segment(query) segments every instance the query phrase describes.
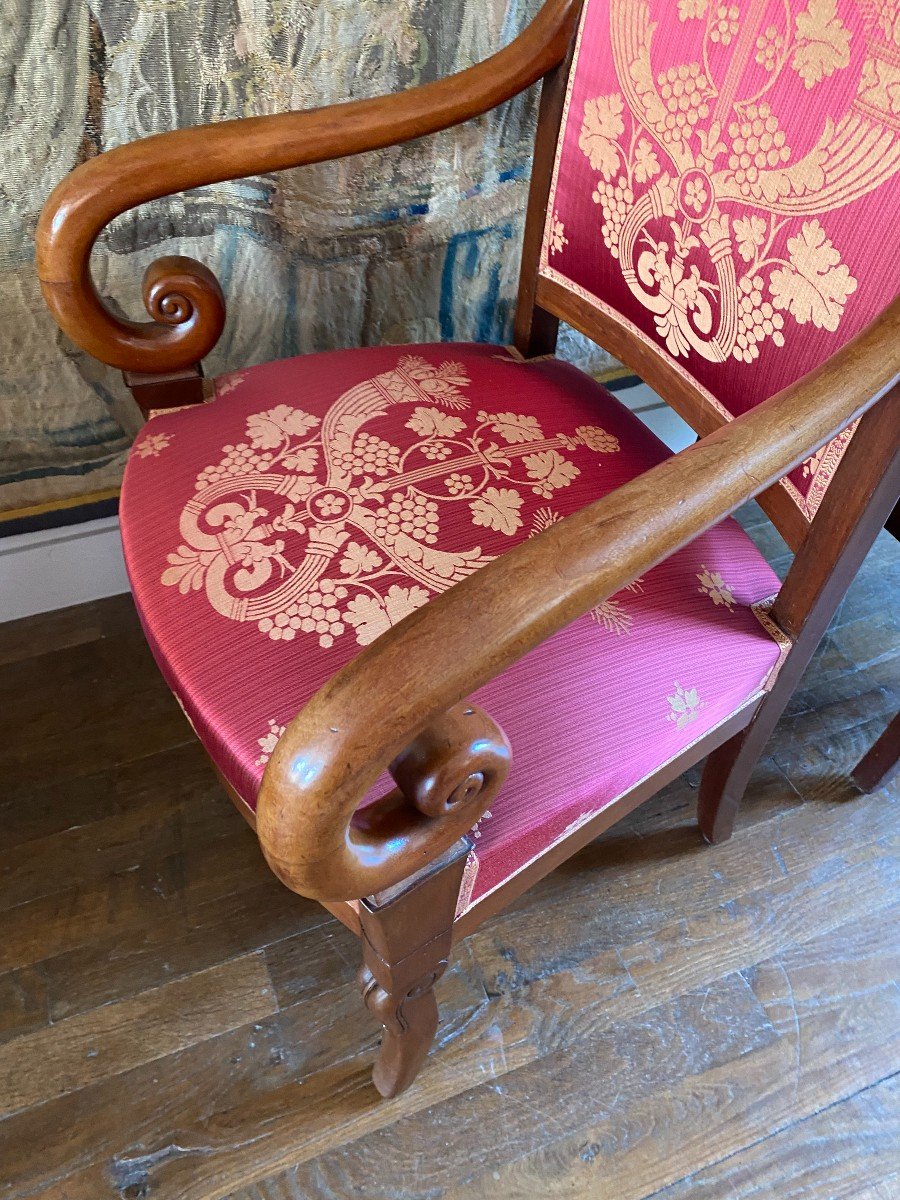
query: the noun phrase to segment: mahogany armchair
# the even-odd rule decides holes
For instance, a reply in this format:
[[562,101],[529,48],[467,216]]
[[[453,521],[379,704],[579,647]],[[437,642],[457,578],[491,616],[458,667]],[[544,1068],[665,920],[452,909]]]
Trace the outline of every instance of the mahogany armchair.
[[[394,96],[163,134],[101,154],[64,178],[46,205],[38,232],[38,268],[46,300],[64,332],[106,364],[122,369],[150,423],[135,444],[122,490],[121,527],[137,607],[158,663],[276,874],[294,891],[320,901],[362,938],[364,1000],[385,1026],[374,1082],[387,1097],[411,1084],[438,1027],[434,990],[452,944],[685,769],[703,759],[699,827],[710,842],[728,837],[753,765],[865,553],[897,498],[900,337],[897,236],[882,219],[900,200],[895,31],[887,2],[711,4],[685,0],[550,0],[509,47],[459,75]],[[94,291],[88,259],[95,239],[112,217],[150,199],[213,182],[325,160],[423,136],[480,114],[539,81],[543,81],[513,348],[466,345],[369,348],[301,357],[203,381],[199,364],[222,332],[226,305],[212,272],[189,258],[160,258],[143,280],[148,324],[117,318]],[[661,393],[702,435],[696,445],[673,457],[602,386],[552,357],[560,318],[602,343]],[[783,587],[729,514],[756,496],[796,554]]]

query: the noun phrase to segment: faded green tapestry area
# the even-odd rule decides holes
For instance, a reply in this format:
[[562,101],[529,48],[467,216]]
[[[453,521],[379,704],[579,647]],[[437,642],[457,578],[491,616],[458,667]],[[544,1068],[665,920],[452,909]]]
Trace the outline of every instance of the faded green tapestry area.
[[[43,201],[59,179],[85,158],[146,134],[228,118],[298,109],[398,90],[460,70],[512,40],[540,6],[535,0],[96,0],[90,7],[72,0],[4,0],[0,45],[0,306],[0,512],[92,494],[116,486],[140,417],[118,373],[93,361],[62,336],[43,307],[34,271],[34,230]],[[299,353],[354,345],[425,340],[509,340],[537,97],[535,89],[490,115],[436,137],[351,159],[218,185],[154,203],[120,217],[103,235],[92,260],[98,288],[121,312],[140,319],[139,283],[145,266],[161,254],[184,253],[206,262],[221,280],[229,305],[229,324],[205,366],[208,374]],[[566,356],[587,363],[584,344],[570,334],[563,343]],[[593,351],[589,365],[599,368],[610,361]]]

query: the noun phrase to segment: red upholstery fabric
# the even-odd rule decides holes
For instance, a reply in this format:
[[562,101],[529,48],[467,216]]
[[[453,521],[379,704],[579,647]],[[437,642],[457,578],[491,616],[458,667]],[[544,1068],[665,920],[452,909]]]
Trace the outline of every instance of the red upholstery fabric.
[[[249,806],[254,804],[265,763],[286,723],[340,666],[406,613],[515,544],[664,459],[669,452],[599,384],[556,360],[524,364],[500,347],[464,345],[353,350],[276,362],[219,380],[214,403],[155,417],[137,441],[126,472],[120,511],[125,553],[137,605],[158,664],[213,759]],[[728,521],[556,636],[473,697],[503,726],[513,746],[513,766],[504,791],[477,831],[475,901],[560,837],[722,721],[765,686],[780,650],[749,607],[776,592],[778,580],[735,522]]]
[[[705,391],[710,405],[722,418],[740,414],[809,371],[841,347],[893,300],[900,275],[900,135],[900,22],[895,0],[586,0],[566,105],[543,247],[541,272],[603,309],[623,315],[646,341],[662,346]],[[784,485],[807,519],[813,516],[850,436],[847,432],[790,475]]]

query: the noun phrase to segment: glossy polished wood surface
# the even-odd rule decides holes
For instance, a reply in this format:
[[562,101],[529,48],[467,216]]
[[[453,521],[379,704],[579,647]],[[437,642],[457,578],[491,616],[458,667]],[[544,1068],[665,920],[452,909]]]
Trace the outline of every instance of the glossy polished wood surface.
[[[143,284],[149,325],[122,321],[104,306],[90,281],[89,252],[98,233],[114,215],[147,200],[194,186],[360,152],[430,133],[475,116],[544,77],[517,321],[517,342],[527,356],[552,350],[559,316],[602,342],[652,383],[706,436],[699,444],[504,556],[407,618],[332,679],[291,724],[266,769],[259,809],[258,837],[273,869],[293,889],[317,898],[364,940],[366,1001],[386,1030],[375,1083],[389,1096],[408,1086],[421,1066],[438,1019],[432,984],[444,970],[452,938],[476,929],[486,908],[453,926],[452,913],[462,857],[432,887],[427,872],[486,807],[504,777],[510,752],[502,731],[465,697],[546,638],[758,493],[799,558],[775,610],[798,639],[773,693],[727,722],[492,898],[493,913],[674,776],[712,749],[700,795],[706,833],[730,832],[742,789],[773,725],[847,583],[888,498],[878,452],[862,463],[857,484],[847,472],[869,443],[854,440],[812,531],[773,483],[873,404],[900,372],[900,306],[896,305],[823,367],[724,428],[714,428],[697,389],[661,350],[646,346],[625,323],[596,313],[537,275],[540,232],[578,2],[548,0],[532,25],[504,51],[453,78],[391,97],[168,134],[100,155],[61,183],[43,214],[38,237],[39,267],[47,301],[64,330],[100,359],[123,368],[143,408],[198,401],[204,393],[198,361],[217,340],[225,317],[224,298],[212,273],[189,258],[163,258],[149,268]],[[161,1006],[153,996],[69,1026],[46,1072],[20,1078],[0,1053],[10,1115],[104,1080],[104,1064],[81,1060],[79,1037],[110,1038],[118,1074],[172,1055],[195,1035],[217,1039],[245,1020],[261,1030],[274,1015],[272,990],[258,955],[172,989],[172,1011],[154,1028]],[[120,1195],[208,1196],[232,1194],[231,1167],[271,1124],[252,1097],[245,1138],[191,1164],[191,1138],[115,1159],[110,1176]],[[57,1171],[41,1194],[67,1200],[100,1194],[100,1176],[82,1155],[74,1172]],[[253,1178],[282,1194],[297,1142],[276,1134]],[[897,407],[885,399],[862,422],[896,443]],[[384,769],[392,772],[399,789],[363,814],[357,805]],[[309,1118],[327,1121],[342,1093],[342,1077],[318,1094]],[[224,1024],[208,1013],[220,988],[237,998]],[[54,912],[49,925],[65,942],[73,923]],[[154,1030],[144,1044],[116,1032],[137,1025]],[[423,904],[438,931],[421,945]],[[827,518],[839,495],[848,498],[846,520]],[[28,870],[11,872],[15,891],[31,886]],[[515,1172],[503,1177],[501,1194],[518,1194]],[[342,901],[378,892],[360,911]],[[516,1043],[503,1048],[503,1070],[516,1061]],[[570,1192],[583,1182],[576,1169],[562,1184]],[[51,1040],[37,1036],[34,1056],[45,1055]],[[202,1084],[226,1090],[228,1074]],[[641,975],[640,962],[628,960],[627,976]],[[77,915],[97,922],[93,905]],[[79,864],[96,872],[90,853]]]
[[59,325],[76,343],[103,362],[133,372],[158,374],[188,367],[203,358],[217,342],[224,318],[224,301],[217,281],[207,267],[187,257],[162,259],[150,267],[144,282],[145,305],[152,319],[149,323],[132,322],[116,316],[97,294],[90,273],[90,253],[97,236],[114,217],[151,200],[204,185],[291,168],[389,146],[443,130],[484,113],[532,85],[563,59],[571,41],[580,0],[547,0],[535,19],[512,43],[488,59],[453,76],[400,93],[299,112],[234,120],[156,135],[110,150],[80,165],[57,186],[43,210],[37,230],[37,264],[44,297]]
[[[383,711],[395,703],[390,682],[385,678],[378,711],[367,712],[364,697],[320,729],[288,760],[280,759],[275,778],[291,780],[287,787],[266,789],[266,802],[257,806],[256,830],[273,871],[294,890],[323,901],[351,900],[374,894],[414,874],[467,833],[489,807],[509,772],[510,748],[503,732],[483,711],[468,703],[457,704],[435,716],[385,760],[377,756],[353,761],[336,757],[349,732],[355,734],[359,722],[379,727]],[[399,788],[358,813],[359,803],[385,769],[389,770]],[[290,858],[268,852],[284,829],[290,832]],[[298,815],[306,828],[297,826]]]
[[826,493],[809,534],[795,558],[770,612],[771,619],[791,637],[793,644],[775,682],[746,730],[709,756],[702,777],[698,801],[698,820],[704,836],[712,843],[730,838],[736,813],[755,766],[815,650],[900,493],[900,386],[895,385],[881,401],[863,416]]
[[[900,300],[817,371],[672,458],[508,552],[410,615],[368,647],[327,682],[288,726],[266,768],[257,807],[257,833],[272,870],[293,890],[327,900],[351,899],[391,885],[448,848],[462,832],[450,816],[424,819],[420,811],[391,802],[392,840],[373,839],[371,853],[378,866],[360,869],[367,856],[358,844],[352,857],[342,851],[349,816],[379,776],[420,734],[461,701],[552,634],[647,571],[786,473],[874,403],[900,375]],[[340,871],[322,869],[326,863],[339,864]]]

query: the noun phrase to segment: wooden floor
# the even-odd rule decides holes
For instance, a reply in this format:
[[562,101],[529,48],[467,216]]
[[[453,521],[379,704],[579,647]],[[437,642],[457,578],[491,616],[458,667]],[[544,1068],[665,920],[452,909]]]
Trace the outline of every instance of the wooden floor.
[[[121,597],[0,628],[0,1195],[58,1200],[365,1198],[589,1197],[593,1200],[806,1200],[883,1200],[900,1197],[900,1027],[896,788],[861,797],[847,774],[899,705],[900,659],[896,604],[900,589],[900,547],[882,534],[768,750],[731,843],[703,848],[694,825],[697,774],[687,776],[579,855],[460,947],[439,990],[443,1021],[437,1049],[414,1089],[394,1102],[380,1102],[367,1078],[378,1033],[356,991],[357,943],[319,907],[290,895],[267,873],[252,836],[223,795],[144,647],[129,599]],[[788,562],[772,528],[750,516],[753,533],[780,569]]]

